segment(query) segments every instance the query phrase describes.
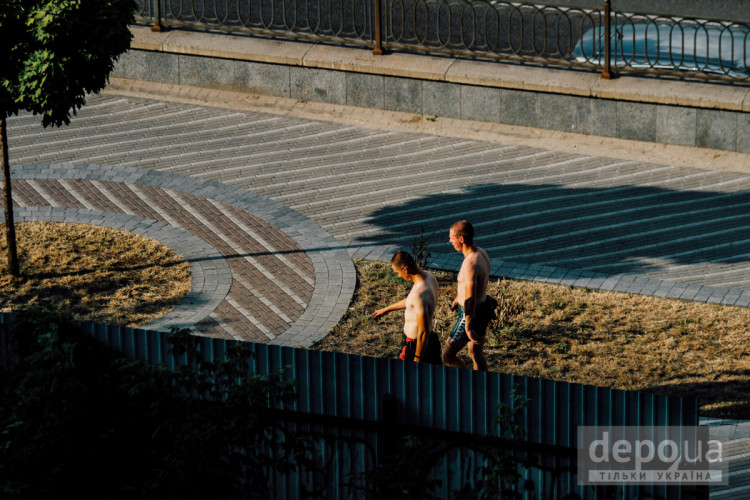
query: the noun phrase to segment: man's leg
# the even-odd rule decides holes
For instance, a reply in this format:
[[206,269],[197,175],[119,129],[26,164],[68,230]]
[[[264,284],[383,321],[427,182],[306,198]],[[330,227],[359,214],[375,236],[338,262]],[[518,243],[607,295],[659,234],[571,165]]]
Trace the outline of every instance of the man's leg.
[[469,354],[474,364],[474,370],[484,371],[488,371],[488,364],[484,355],[483,350],[483,343],[474,343],[470,342],[468,345]]
[[432,364],[442,364],[442,355],[440,343],[440,339],[434,331],[429,334],[428,339],[427,346],[423,349],[421,362],[426,362]]
[[444,344],[441,355],[443,364],[449,366],[464,368],[469,368],[467,364],[456,355],[462,349],[466,342],[463,342],[454,340],[449,337]]
[[475,317],[472,323],[474,333],[480,342],[478,343],[469,342],[468,348],[470,356],[474,364],[474,370],[484,371],[488,371],[488,364],[484,355],[483,349],[483,345],[486,338],[486,332],[492,310],[488,308],[490,301],[486,300],[477,307]]

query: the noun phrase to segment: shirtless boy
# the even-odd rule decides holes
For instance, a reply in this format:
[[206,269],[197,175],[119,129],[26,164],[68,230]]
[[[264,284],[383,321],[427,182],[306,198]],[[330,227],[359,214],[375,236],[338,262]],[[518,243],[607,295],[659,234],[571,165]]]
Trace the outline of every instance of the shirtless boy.
[[374,312],[372,317],[375,321],[386,313],[396,310],[405,309],[404,320],[404,333],[406,337],[400,358],[405,361],[423,362],[437,364],[441,364],[440,341],[432,328],[439,290],[437,281],[433,274],[420,268],[409,253],[400,250],[393,257],[391,263],[394,272],[401,278],[414,283],[406,298]]
[[486,293],[490,269],[490,260],[487,253],[474,244],[474,229],[468,221],[459,221],[450,228],[449,240],[455,249],[463,254],[464,258],[458,276],[457,295],[452,304],[452,309],[457,311],[457,321],[442,350],[442,360],[445,365],[468,368],[465,362],[457,357],[457,353],[468,343],[468,351],[474,365],[473,369],[486,371],[488,366],[483,351],[486,330],[494,312],[492,305],[493,300],[488,300]]

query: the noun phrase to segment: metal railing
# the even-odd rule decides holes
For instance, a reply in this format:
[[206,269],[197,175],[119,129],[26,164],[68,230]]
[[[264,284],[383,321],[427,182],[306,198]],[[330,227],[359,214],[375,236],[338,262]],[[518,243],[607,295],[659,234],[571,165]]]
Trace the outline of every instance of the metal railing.
[[603,74],[613,71],[631,72],[704,78],[717,78],[742,81],[750,80],[750,28],[745,24],[737,22],[680,18],[618,12],[609,12],[609,2],[605,2],[604,23],[582,33],[572,55],[578,62],[597,69],[603,68]]
[[373,34],[372,0],[205,0],[197,2],[192,0],[137,0],[136,22],[151,24],[155,31],[168,27],[221,31],[270,37],[321,41],[371,47]]
[[680,18],[612,11],[610,0],[603,1],[602,9],[594,10],[490,0],[202,0],[137,0],[139,6],[136,15],[137,22],[151,24],[156,31],[168,27],[220,31],[257,36],[314,41],[372,48],[376,54],[392,51],[406,51],[487,60],[497,60],[559,66],[600,71],[605,79],[614,76],[616,72],[630,72],[746,82],[750,80],[750,26],[737,22]]

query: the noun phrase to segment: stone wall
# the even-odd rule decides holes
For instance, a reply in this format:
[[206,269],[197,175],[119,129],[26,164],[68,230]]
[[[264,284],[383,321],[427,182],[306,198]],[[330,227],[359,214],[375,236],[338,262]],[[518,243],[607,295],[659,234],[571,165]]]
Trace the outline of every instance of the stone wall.
[[750,153],[750,87],[723,83],[692,82],[629,76],[606,80],[591,72],[400,53],[378,56],[366,49],[351,48],[238,36],[183,31],[153,32],[147,27],[133,27],[134,39],[130,51],[121,58],[112,76],[122,78],[228,90],[304,100],[531,127],[634,140]]

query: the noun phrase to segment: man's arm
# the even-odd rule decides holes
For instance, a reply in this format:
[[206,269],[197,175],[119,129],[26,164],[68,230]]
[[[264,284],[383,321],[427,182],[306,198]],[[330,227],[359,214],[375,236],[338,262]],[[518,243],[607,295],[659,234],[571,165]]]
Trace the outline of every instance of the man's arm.
[[471,319],[476,311],[476,300],[477,276],[473,265],[471,265],[466,267],[465,282],[464,294],[465,292],[464,304],[465,330],[470,341],[474,343],[478,343],[473,334],[473,332],[470,326]]
[[407,298],[405,298],[400,301],[389,305],[384,308],[375,311],[372,316],[372,319],[375,320],[387,313],[395,310],[406,309]]
[[419,300],[415,300],[414,309],[416,316],[417,327],[416,346],[414,361],[418,363],[425,347],[427,346],[429,330],[427,329],[429,324],[426,317],[426,309],[424,305],[425,297],[420,296]]

